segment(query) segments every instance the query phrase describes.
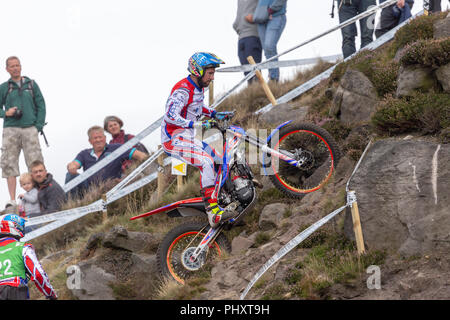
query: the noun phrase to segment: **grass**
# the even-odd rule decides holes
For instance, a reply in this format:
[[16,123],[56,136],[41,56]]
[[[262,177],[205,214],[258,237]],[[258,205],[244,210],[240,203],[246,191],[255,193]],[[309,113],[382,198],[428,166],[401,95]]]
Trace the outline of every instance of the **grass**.
[[380,265],[384,263],[385,253],[377,251],[369,252],[361,256],[357,254],[353,242],[351,242],[341,234],[329,229],[319,230],[300,246],[299,249],[303,249],[308,251],[306,258],[296,262],[291,269],[283,279],[288,288],[297,298],[308,299],[328,299],[328,289],[336,283],[349,284],[353,283],[359,279],[369,265]]

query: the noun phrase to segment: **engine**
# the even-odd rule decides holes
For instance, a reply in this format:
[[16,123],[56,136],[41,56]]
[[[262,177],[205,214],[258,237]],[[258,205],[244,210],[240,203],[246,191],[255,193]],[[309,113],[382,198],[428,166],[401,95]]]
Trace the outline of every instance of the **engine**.
[[234,188],[233,193],[235,197],[244,207],[251,203],[253,199],[254,195],[254,188],[251,181],[250,180],[243,177],[237,177],[233,180],[233,184]]

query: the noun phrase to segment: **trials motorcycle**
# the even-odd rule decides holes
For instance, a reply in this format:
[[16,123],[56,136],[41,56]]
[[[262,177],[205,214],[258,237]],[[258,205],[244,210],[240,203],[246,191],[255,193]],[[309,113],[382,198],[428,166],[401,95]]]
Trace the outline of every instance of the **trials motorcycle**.
[[255,178],[245,156],[245,145],[252,145],[262,151],[262,168],[264,175],[268,175],[274,186],[288,197],[299,199],[307,193],[314,192],[323,186],[331,176],[339,159],[339,152],[337,144],[333,138],[326,130],[311,123],[296,123],[291,120],[281,124],[264,140],[230,123],[234,112],[224,119],[216,122],[215,126],[224,140],[222,158],[222,163],[216,165],[217,179],[219,184],[218,203],[225,210],[233,210],[235,214],[233,218],[226,221],[221,221],[218,227],[212,229],[208,223],[204,204],[201,197],[181,200],[131,218],[133,220],[164,212],[171,217],[182,217],[203,216],[207,222],[186,222],[170,230],[160,244],[157,251],[157,266],[162,277],[171,277],[183,285],[187,278],[202,270],[206,263],[216,257],[231,251],[230,243],[222,231],[231,229],[250,210],[257,200],[256,187],[263,187]]

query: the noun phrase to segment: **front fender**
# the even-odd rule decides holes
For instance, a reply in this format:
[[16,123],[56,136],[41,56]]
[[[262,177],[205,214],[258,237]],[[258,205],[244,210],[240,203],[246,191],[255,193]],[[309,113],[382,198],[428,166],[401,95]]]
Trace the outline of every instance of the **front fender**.
[[274,129],[268,137],[267,139],[267,143],[269,143],[269,142],[275,133],[279,131],[280,129],[289,124],[294,120],[289,120],[281,124],[275,129]]
[[[289,120],[285,122],[284,122],[281,124],[274,130],[271,133],[268,137],[267,139],[267,143],[268,145],[270,141],[274,135],[275,134],[282,128],[291,123],[294,120]],[[269,174],[266,170],[266,169],[269,165],[266,162],[266,153],[262,153],[262,166],[264,171],[264,175],[268,175]]]

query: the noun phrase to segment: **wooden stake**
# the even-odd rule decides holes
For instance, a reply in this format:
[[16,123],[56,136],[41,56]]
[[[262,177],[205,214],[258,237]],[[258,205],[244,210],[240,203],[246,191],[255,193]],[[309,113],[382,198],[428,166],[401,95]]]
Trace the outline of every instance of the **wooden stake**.
[[[260,70],[256,70],[255,73],[258,78],[260,83],[264,90],[266,94],[266,95],[273,106],[277,105],[276,99],[275,98],[268,85],[265,81]],[[247,57],[247,61],[248,60],[250,64],[254,65],[257,63],[253,60],[255,59],[251,56]]]
[[358,254],[360,255],[364,253],[365,253],[365,249],[361,225],[359,212],[357,203],[358,202],[354,201],[351,208],[353,224],[353,230],[354,230],[357,247]]
[[181,191],[181,190],[183,186],[183,177],[182,175],[178,175],[177,178],[177,190],[180,191]]
[[214,81],[211,81],[209,85],[209,105],[211,106],[213,104],[214,100]]
[[162,153],[158,158],[158,166],[159,164],[157,179],[157,192],[158,200],[161,199],[162,196],[164,192],[165,186],[166,181],[163,173],[164,167],[163,168],[164,162],[164,153]]
[[102,194],[103,208],[102,213],[103,223],[105,223],[107,219],[107,207],[106,203],[107,199],[106,194]]

